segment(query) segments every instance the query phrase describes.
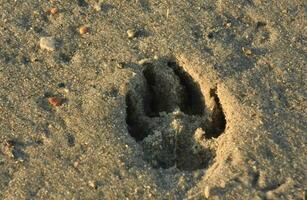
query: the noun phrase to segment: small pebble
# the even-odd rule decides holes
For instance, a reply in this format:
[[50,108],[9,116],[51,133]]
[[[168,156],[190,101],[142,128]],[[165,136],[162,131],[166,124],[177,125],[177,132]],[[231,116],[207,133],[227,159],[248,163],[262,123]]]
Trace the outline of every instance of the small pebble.
[[48,12],[49,13],[52,15],[56,15],[58,12],[58,8],[50,8]]
[[224,26],[227,28],[229,28],[233,25],[232,24],[231,22],[227,22],[227,24],[226,22]]
[[78,167],[80,163],[79,161],[75,161],[73,164],[74,167],[77,168],[78,168]]
[[135,37],[136,37],[136,31],[131,29],[129,29],[128,31],[127,29],[127,34],[129,39],[131,39]]
[[82,35],[90,33],[89,32],[89,28],[85,26],[81,26],[79,29],[79,33]]
[[61,98],[55,97],[52,97],[48,98],[49,105],[50,103],[51,105],[57,107],[55,106],[59,106],[62,105],[63,101]]
[[61,82],[59,83],[58,84],[59,89],[60,88],[64,88],[65,87],[65,83]]
[[91,181],[88,182],[89,186],[94,189],[97,189],[97,185],[96,182],[91,180]]
[[144,65],[153,63],[151,62],[153,61],[149,58],[145,58],[138,61],[139,66],[140,65]]
[[242,47],[242,50],[246,56],[251,56],[252,55],[252,51],[251,50],[244,47]]
[[42,37],[40,40],[40,48],[48,51],[55,51],[56,49],[56,40],[52,37]]

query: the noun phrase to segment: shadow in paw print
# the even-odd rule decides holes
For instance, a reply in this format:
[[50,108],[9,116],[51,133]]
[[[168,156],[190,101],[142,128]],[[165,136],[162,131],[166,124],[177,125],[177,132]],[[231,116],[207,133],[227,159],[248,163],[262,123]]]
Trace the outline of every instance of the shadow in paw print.
[[210,97],[212,97],[214,99],[215,105],[213,109],[211,117],[212,121],[211,125],[210,123],[207,129],[207,134],[204,136],[207,138],[216,138],[221,135],[224,131],[226,127],[226,121],[224,113],[217,94],[216,88],[212,88],[214,89],[210,89]]
[[181,70],[179,66],[175,62],[169,61],[167,63],[167,67],[163,67],[155,66],[151,65],[146,68],[143,73],[147,83],[147,102],[149,107],[145,110],[147,115],[152,117],[157,116],[162,112],[171,112],[179,109],[183,112],[189,115],[202,115],[204,112],[204,99],[202,94],[201,94],[199,85],[193,81],[192,77],[188,74]]
[[211,138],[216,138],[223,133],[226,125],[225,117],[216,90],[208,88],[210,92],[210,102],[214,102],[213,109],[207,109],[204,97],[201,91],[201,86],[180,66],[172,59],[167,61],[158,61],[155,63],[146,65],[142,73],[142,78],[128,93],[126,97],[127,113],[126,121],[128,126],[128,130],[130,134],[143,148],[146,160],[155,168],[169,168],[174,166],[182,170],[194,170],[207,167],[214,156],[214,145]]

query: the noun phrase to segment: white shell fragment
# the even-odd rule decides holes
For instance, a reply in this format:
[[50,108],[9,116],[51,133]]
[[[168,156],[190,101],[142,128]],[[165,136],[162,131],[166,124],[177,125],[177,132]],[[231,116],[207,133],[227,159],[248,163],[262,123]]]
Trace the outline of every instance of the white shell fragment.
[[40,48],[48,51],[55,51],[56,49],[56,40],[52,37],[42,37],[40,40]]

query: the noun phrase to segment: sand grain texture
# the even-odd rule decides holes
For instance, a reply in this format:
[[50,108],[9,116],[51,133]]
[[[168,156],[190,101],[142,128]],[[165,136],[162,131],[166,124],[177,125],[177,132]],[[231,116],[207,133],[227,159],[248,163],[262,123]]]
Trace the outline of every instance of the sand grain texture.
[[[126,0],[104,1],[97,10],[97,2],[93,0],[72,1],[0,0],[0,199],[236,199],[304,199],[306,194],[307,151],[306,104],[306,4],[299,0],[284,1],[240,0],[170,1]],[[50,52],[40,48],[41,37],[56,37],[57,49]],[[64,100],[60,106],[51,106],[48,101],[53,96]],[[79,33],[80,26],[87,26],[90,31],[83,35]],[[59,10],[54,16],[46,11],[55,7]],[[133,37],[126,34],[129,29],[135,31]]]

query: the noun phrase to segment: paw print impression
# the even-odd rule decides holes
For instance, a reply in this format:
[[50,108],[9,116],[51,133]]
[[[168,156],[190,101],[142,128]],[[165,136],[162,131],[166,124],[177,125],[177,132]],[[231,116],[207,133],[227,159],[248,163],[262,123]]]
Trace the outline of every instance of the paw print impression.
[[[202,89],[203,86],[196,82],[191,75],[187,72],[173,60],[165,60],[145,65],[141,72],[140,78],[133,86],[127,94],[126,99],[127,115],[126,120],[128,127],[129,134],[141,145],[144,151],[144,159],[148,162],[155,168],[165,168],[176,167],[181,170],[193,170],[206,168],[214,158],[215,152],[215,143],[213,138],[217,138],[224,132],[226,125],[225,116],[215,88],[210,88]],[[207,91],[208,95],[203,95],[202,91]]]

